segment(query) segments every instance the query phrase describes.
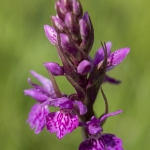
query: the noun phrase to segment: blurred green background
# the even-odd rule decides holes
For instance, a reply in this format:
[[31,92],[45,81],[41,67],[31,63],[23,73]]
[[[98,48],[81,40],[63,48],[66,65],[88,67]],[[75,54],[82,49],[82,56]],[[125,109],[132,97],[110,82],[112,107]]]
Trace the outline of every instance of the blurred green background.
[[[31,76],[28,71],[32,69],[48,77],[48,74],[42,63],[49,61],[55,61],[60,62],[54,46],[52,46],[46,38],[44,33],[43,26],[45,24],[51,25],[50,15],[55,15],[54,4],[55,0],[25,0],[27,1],[21,0],[2,0],[0,6],[0,89],[1,96],[0,105],[0,150],[54,150],[58,149],[65,150],[77,150],[82,138],[81,137],[80,129],[75,130],[73,133],[66,136],[61,140],[57,139],[55,134],[50,134],[45,130],[38,135],[35,135],[26,122],[30,108],[35,102],[32,98],[23,95],[23,90],[30,87],[27,82],[27,78]],[[88,11],[94,26],[95,32],[95,40],[91,55],[92,57],[96,51],[100,46],[100,41],[112,41],[113,45],[113,51],[123,47],[130,47],[131,51],[123,63],[107,74],[123,81],[119,86],[107,84],[103,86],[106,95],[109,101],[110,111],[115,111],[119,109],[124,109],[122,114],[108,119],[104,127],[104,133],[113,133],[124,140],[124,150],[144,150],[149,149],[150,143],[150,135],[149,131],[150,121],[150,104],[149,100],[150,94],[149,88],[150,82],[150,73],[149,69],[150,63],[150,10],[150,2],[147,0],[140,1],[134,0],[128,0],[124,1],[118,0],[81,0],[84,11]],[[68,94],[73,92],[73,88],[71,88],[68,82],[61,77],[57,77],[57,81],[63,92]],[[99,114],[103,112],[103,103],[101,94],[99,94],[95,105],[96,113]]]

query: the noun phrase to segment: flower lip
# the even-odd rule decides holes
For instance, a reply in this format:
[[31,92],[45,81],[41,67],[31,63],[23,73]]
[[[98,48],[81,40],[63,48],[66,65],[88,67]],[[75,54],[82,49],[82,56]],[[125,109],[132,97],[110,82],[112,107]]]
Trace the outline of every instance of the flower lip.
[[46,116],[46,124],[47,130],[51,133],[55,132],[57,133],[57,137],[60,139],[66,135],[67,133],[71,133],[75,128],[77,128],[79,123],[78,116],[71,111],[72,110],[66,109],[59,109],[61,110],[56,112],[50,113],[47,115]]

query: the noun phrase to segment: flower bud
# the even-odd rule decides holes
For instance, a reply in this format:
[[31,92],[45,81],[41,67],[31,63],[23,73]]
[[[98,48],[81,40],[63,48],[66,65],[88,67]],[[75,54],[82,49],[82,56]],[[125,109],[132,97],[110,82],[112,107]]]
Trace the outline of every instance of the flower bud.
[[61,0],[61,4],[65,7],[68,12],[71,11],[72,11],[72,0]]
[[81,44],[80,45],[81,48],[88,54],[90,51],[93,44],[94,38],[94,33],[93,26],[91,22],[90,18],[87,12],[85,12],[80,23],[80,32],[82,40]]
[[79,18],[81,18],[83,14],[82,7],[79,1],[75,0],[73,0],[72,4],[73,8],[73,13]]
[[47,69],[49,71],[55,76],[63,75],[64,72],[61,66],[58,64],[54,62],[46,62],[48,63],[44,63],[44,65]]
[[80,63],[77,68],[77,72],[83,75],[84,75],[88,74],[91,69],[91,65],[89,61],[85,60],[84,60],[81,62]]
[[51,44],[56,45],[58,43],[57,38],[57,34],[54,28],[48,25],[44,25],[45,34],[48,39],[51,43]]
[[80,32],[81,38],[84,44],[85,43],[89,40],[88,39],[90,34],[90,28],[87,23],[86,23],[84,19],[80,19],[79,24],[80,28]]
[[65,15],[67,12],[67,11],[64,5],[58,1],[57,1],[55,6],[57,14],[58,14],[59,18],[61,18],[63,21],[65,17]]
[[79,33],[78,23],[76,21],[76,16],[71,12],[70,12],[66,14],[65,19],[65,23],[69,30],[71,34],[76,35],[80,34]]
[[63,32],[65,27],[65,25],[61,19],[57,17],[53,16],[52,17],[52,21],[55,27],[61,32]]

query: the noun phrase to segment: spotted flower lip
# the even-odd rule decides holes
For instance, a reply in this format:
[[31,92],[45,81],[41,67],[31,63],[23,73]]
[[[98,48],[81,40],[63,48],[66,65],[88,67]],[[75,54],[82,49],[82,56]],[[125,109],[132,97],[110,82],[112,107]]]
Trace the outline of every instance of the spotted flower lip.
[[101,134],[94,136],[93,136],[85,141],[82,142],[79,147],[79,150],[124,150],[122,146],[122,140],[114,135],[112,134],[105,134],[99,135]]
[[46,124],[47,130],[51,133],[55,132],[57,133],[57,137],[60,139],[66,135],[67,133],[71,133],[72,131],[78,127],[79,121],[78,116],[71,111],[72,110],[66,109],[60,109],[60,111],[50,113],[46,115]]
[[[68,133],[71,133],[74,129],[78,127],[79,122],[78,115],[76,113],[77,110],[79,110],[80,115],[82,115],[86,113],[87,112],[87,108],[80,102],[67,99],[69,98],[63,97],[61,98],[54,99],[49,100],[42,104],[42,105],[46,105],[58,107],[61,109],[59,111],[50,113],[46,115],[46,124],[47,130],[51,133],[56,132],[57,136],[59,139],[63,137]],[[76,110],[75,109],[77,105],[78,109]]]

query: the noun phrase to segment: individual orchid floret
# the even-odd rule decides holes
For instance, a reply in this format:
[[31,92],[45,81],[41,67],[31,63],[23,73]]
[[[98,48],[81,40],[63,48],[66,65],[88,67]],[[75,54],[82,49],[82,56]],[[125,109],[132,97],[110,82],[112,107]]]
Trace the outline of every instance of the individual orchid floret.
[[31,82],[30,77],[28,80],[29,84],[34,88],[30,89],[24,90],[25,95],[28,95],[32,97],[38,101],[39,102],[43,102],[47,100],[48,100],[49,97],[53,98],[57,96],[56,95],[54,91],[53,86],[50,80],[43,76],[39,74],[34,71],[30,71],[31,74],[36,78],[37,78],[42,85],[43,86],[40,86]]
[[[107,54],[107,60],[106,71],[109,71],[110,70],[121,63],[127,55],[129,53],[130,49],[128,48],[123,48],[111,53],[111,48],[112,44],[111,42],[107,42],[105,46],[106,46]],[[95,68],[99,65],[100,66],[104,60],[104,49],[101,47],[96,53],[94,58],[92,62],[91,60],[92,66],[92,71]],[[120,81],[108,76],[109,75],[105,75],[103,82],[108,82],[113,84],[117,84],[121,82]]]
[[88,132],[90,136],[90,137],[81,143],[79,147],[79,150],[110,150],[123,150],[122,144],[122,140],[116,137],[115,135],[111,134],[103,134],[101,133],[103,130],[101,126],[101,124],[107,117],[116,115],[121,113],[123,111],[119,110],[118,111],[104,115],[99,119],[98,119],[93,116],[90,121],[88,121],[84,127],[87,127]]
[[85,60],[84,60],[80,62],[77,68],[77,72],[81,74],[81,75],[85,75],[89,73],[91,69],[91,63],[89,61]]
[[[117,50],[116,51],[111,53],[111,48],[112,44],[111,42],[107,42],[106,44],[107,56],[108,60],[107,58],[107,70],[109,70],[114,67],[118,65],[122,62],[129,52],[130,50],[130,48],[124,48]],[[95,57],[93,61],[93,62],[95,66],[99,64],[100,62],[104,60],[104,52],[103,48],[101,48],[96,52]]]
[[56,45],[58,42],[57,37],[57,33],[54,28],[54,27],[48,25],[44,25],[45,34],[48,39],[51,43],[51,44]]
[[51,133],[56,132],[57,136],[59,139],[63,137],[68,133],[70,133],[75,129],[77,128],[79,123],[79,119],[77,113],[77,112],[81,115],[85,114],[87,112],[87,108],[80,102],[67,99],[69,98],[61,97],[63,98],[59,98],[52,100],[51,99],[44,104],[51,106],[59,107],[60,109],[59,111],[50,113],[46,115],[46,124],[47,130]]
[[52,62],[46,62],[48,63],[44,63],[44,65],[47,69],[49,71],[53,74],[51,75],[57,76],[65,74],[64,73],[63,69],[58,63]]
[[27,118],[27,123],[29,123],[29,124],[31,128],[31,129],[35,129],[35,133],[37,134],[41,132],[45,126],[45,117],[49,112],[49,110],[47,106],[41,107],[41,105],[37,103],[38,104],[36,104],[32,107],[30,112],[29,115],[28,120]]

